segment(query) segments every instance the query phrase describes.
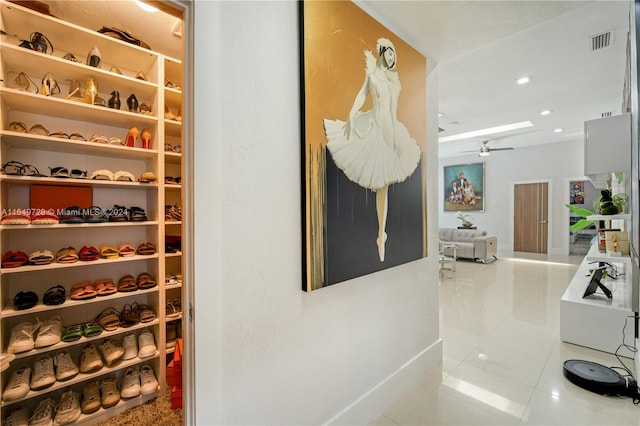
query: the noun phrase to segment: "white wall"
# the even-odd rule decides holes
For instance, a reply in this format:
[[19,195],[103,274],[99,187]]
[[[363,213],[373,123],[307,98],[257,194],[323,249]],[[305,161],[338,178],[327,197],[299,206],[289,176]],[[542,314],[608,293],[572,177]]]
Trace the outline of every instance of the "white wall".
[[568,179],[583,175],[584,151],[582,139],[567,142],[541,145],[528,148],[519,148],[512,151],[494,152],[484,160],[475,154],[440,159],[439,168],[439,227],[457,227],[461,222],[455,218],[455,212],[444,212],[444,199],[443,166],[486,161],[485,180],[485,212],[470,212],[478,228],[486,230],[498,238],[498,249],[504,251],[513,251],[513,183],[549,181],[549,199],[550,209],[548,230],[550,237],[548,248],[549,254],[568,254],[568,222],[569,212],[565,205],[568,201]]
[[[202,2],[195,2],[195,108],[194,115],[195,193],[195,264],[196,424],[272,424],[365,423],[377,416],[390,402],[441,360],[438,319],[438,271],[434,256],[307,294],[302,292],[301,167],[298,15],[297,2]],[[436,194],[437,172],[435,71],[427,84],[430,98],[429,114],[428,173],[430,194]],[[437,253],[437,206],[432,202],[429,208],[430,253]]]

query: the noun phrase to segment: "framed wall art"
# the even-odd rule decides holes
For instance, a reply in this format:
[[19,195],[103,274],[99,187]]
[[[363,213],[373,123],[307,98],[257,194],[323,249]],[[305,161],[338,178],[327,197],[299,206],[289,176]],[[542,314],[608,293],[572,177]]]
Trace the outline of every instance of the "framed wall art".
[[485,201],[485,162],[479,163],[444,166],[444,211],[484,211]]
[[301,69],[302,97],[302,175],[304,222],[303,291],[311,291],[418,259],[427,256],[426,213],[426,58],[351,1],[300,1],[302,60]]

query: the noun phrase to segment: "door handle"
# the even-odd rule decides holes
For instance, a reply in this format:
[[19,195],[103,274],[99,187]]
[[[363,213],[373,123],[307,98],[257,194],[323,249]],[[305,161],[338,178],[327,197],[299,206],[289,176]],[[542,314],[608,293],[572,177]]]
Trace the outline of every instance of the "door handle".
[[541,224],[545,224],[548,222],[546,220],[542,220],[538,222]]

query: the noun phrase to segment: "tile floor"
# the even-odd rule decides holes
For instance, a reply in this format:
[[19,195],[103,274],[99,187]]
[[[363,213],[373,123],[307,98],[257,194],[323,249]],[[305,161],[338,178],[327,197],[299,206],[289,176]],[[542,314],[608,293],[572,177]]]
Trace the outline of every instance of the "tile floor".
[[[582,359],[617,367],[619,363],[613,355],[561,342],[559,335],[559,301],[582,258],[577,256],[551,257],[518,253],[501,255],[498,261],[488,265],[459,261],[454,276],[440,278],[440,328],[443,341],[443,363],[423,378],[413,388],[384,411],[371,425],[640,425],[640,406],[635,406],[630,398],[604,397],[579,388],[566,380],[562,373],[562,363],[568,359]],[[623,359],[635,374],[632,359]]]

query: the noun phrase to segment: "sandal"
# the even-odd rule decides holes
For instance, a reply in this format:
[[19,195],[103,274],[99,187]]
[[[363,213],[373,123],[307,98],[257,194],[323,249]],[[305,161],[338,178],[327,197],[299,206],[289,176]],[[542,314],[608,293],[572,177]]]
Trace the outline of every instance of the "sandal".
[[36,213],[31,217],[31,223],[36,225],[51,224],[59,224],[59,217],[55,214],[55,210],[51,209],[46,210],[42,209],[37,209]]
[[43,136],[47,136],[49,135],[49,131],[43,125],[39,124],[35,124],[29,129],[28,133],[33,134],[39,134]]
[[137,249],[137,253],[140,255],[152,255],[156,253],[156,249],[154,244],[149,242],[147,242],[139,245]]
[[112,246],[101,246],[100,249],[100,254],[103,258],[108,259],[112,259],[117,258],[119,257],[119,253],[118,249]]
[[98,296],[105,296],[113,294],[117,292],[118,290],[114,282],[111,278],[100,279],[95,281],[94,286],[97,292]]
[[120,255],[120,256],[125,257],[134,256],[136,253],[136,249],[130,244],[126,244],[126,243],[120,245],[118,250]]
[[138,180],[142,183],[154,183],[158,180],[157,179],[156,175],[152,172],[148,171],[141,174]]
[[2,215],[0,223],[4,225],[27,225],[32,223],[31,219],[29,215],[29,211],[25,209],[13,209],[7,211],[7,213]]
[[38,297],[35,292],[29,291],[25,292],[21,291],[15,295],[14,300],[14,307],[18,310],[22,310],[29,309],[35,306],[38,302]]
[[97,206],[92,206],[85,210],[84,219],[85,223],[100,223],[107,222],[108,218],[106,212]]
[[85,261],[94,261],[98,259],[99,258],[99,254],[98,250],[94,247],[90,246],[89,247],[85,246],[80,250],[79,254],[80,260]]
[[132,206],[129,210],[130,217],[130,221],[133,222],[140,222],[147,221],[148,219],[146,215],[145,210],[139,207],[136,207]]
[[65,178],[69,178],[71,177],[69,172],[67,168],[60,166],[56,167],[52,167],[54,168],[49,167],[50,171],[51,177]]
[[[139,315],[136,310],[133,309],[132,305],[126,304],[123,309],[120,313],[120,326],[126,328],[130,327],[139,323],[140,319]],[[138,305],[135,303],[134,301],[134,305]]]
[[87,139],[82,135],[78,133],[73,133],[69,135],[69,139],[72,140],[78,140],[87,141]]
[[29,258],[27,254],[21,251],[14,252],[10,251],[5,253],[2,259],[1,264],[2,268],[13,268],[23,266],[29,262]]
[[135,178],[133,174],[127,171],[126,171],[121,170],[114,173],[114,180],[119,181],[124,181],[135,182]]
[[118,291],[121,292],[130,292],[138,290],[138,285],[136,281],[132,275],[125,275],[119,279],[118,286]]
[[40,173],[38,169],[34,166],[29,164],[25,164],[27,165],[22,166],[20,170],[20,175],[26,176],[41,177],[48,177],[45,175]]
[[156,312],[147,305],[139,305],[135,301],[132,308],[138,317],[141,323],[145,323],[153,321],[157,316]]
[[147,289],[155,287],[157,284],[156,280],[147,272],[143,272],[138,275],[136,279],[137,285],[139,289]]
[[91,179],[98,180],[114,180],[114,176],[112,172],[110,170],[100,169],[102,170],[97,170],[93,172],[92,171]]
[[80,339],[83,335],[83,328],[82,324],[75,324],[64,328],[60,339],[64,342],[72,342]]
[[54,258],[53,252],[47,249],[43,250],[36,251],[30,254],[29,259],[30,263],[34,265],[47,265],[53,262]]
[[90,321],[81,325],[84,336],[88,338],[96,336],[100,334],[104,331],[103,327],[98,323],[95,321]]
[[166,303],[166,307],[165,316],[168,319],[174,319],[179,318],[180,314],[180,313],[172,302],[171,301]]
[[97,292],[92,282],[90,281],[83,281],[72,286],[70,292],[70,298],[73,300],[86,300],[94,298],[97,296]]
[[128,221],[128,209],[124,206],[114,205],[114,207],[109,210],[109,219],[108,217],[109,222],[124,222]]
[[72,169],[70,175],[71,178],[80,179],[86,179],[87,177],[87,171],[85,170],[76,169]]
[[9,130],[11,131],[23,133],[27,133],[27,128],[25,124],[21,122],[15,122],[15,121],[9,123]]
[[117,329],[120,324],[119,312],[112,308],[108,308],[101,312],[96,319],[96,321],[104,330],[109,331],[113,331]]
[[63,210],[61,216],[60,214],[59,222],[63,224],[75,224],[84,223],[85,221],[82,214],[82,211],[79,206],[70,206]]
[[66,292],[65,288],[61,285],[57,285],[50,288],[45,292],[43,299],[43,303],[50,306],[59,305],[65,302],[66,298]]
[[2,172],[7,175],[21,175],[20,171],[24,166],[25,165],[20,162],[16,161],[9,161],[3,165],[2,168]]
[[90,142],[98,143],[107,144],[109,143],[109,139],[103,135],[93,134],[90,138]]
[[69,247],[63,248],[58,251],[56,255],[56,261],[59,263],[74,263],[78,261],[79,257],[75,248],[70,246]]

